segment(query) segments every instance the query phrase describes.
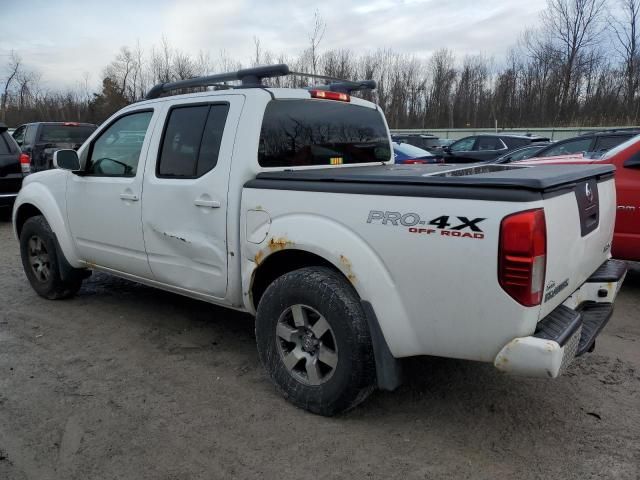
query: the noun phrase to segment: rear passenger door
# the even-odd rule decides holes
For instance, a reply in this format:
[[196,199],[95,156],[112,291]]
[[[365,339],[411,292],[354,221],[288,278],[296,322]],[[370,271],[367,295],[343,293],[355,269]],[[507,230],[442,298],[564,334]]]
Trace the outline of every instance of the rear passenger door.
[[142,203],[143,230],[149,263],[155,279],[164,284],[217,298],[224,298],[227,290],[227,205],[228,183],[236,129],[244,99],[241,95],[224,95],[205,103],[200,99],[191,103],[168,101],[162,135],[155,139],[151,152],[157,152],[155,161],[148,161]]

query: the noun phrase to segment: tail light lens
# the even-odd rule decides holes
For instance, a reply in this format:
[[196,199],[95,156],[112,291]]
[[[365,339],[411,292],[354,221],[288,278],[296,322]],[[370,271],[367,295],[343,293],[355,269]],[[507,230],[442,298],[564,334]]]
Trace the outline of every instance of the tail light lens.
[[20,163],[22,172],[23,174],[27,174],[30,173],[31,169],[31,160],[29,155],[25,153],[22,153],[19,158]]
[[405,160],[401,163],[408,164],[427,164],[432,163],[427,160],[419,159],[408,159],[410,160]]
[[499,266],[498,277],[501,287],[515,300],[525,306],[538,306],[542,300],[546,266],[546,223],[543,209],[536,209],[517,213],[506,217],[501,222],[499,249]]
[[350,96],[344,93],[336,92],[321,90],[310,90],[311,97],[321,99],[341,101],[346,102],[350,102]]

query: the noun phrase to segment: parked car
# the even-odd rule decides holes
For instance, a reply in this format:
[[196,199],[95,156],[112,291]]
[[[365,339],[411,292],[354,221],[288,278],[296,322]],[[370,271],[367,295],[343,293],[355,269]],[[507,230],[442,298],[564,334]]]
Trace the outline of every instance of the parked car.
[[394,154],[394,159],[396,164],[419,164],[440,163],[444,162],[441,155],[435,155],[425,150],[406,143],[402,143],[392,142],[392,146]]
[[535,143],[548,142],[549,138],[525,135],[503,134],[481,134],[463,138],[452,143],[451,145],[443,147],[444,155],[444,159],[446,163],[468,163],[493,160],[513,150]]
[[513,162],[523,160],[529,158],[533,156],[542,149],[547,147],[551,143],[547,142],[542,142],[538,143],[532,144],[511,151],[501,156],[494,160],[490,160],[489,163],[501,164]]
[[640,135],[637,135],[608,151],[601,158],[592,158],[586,157],[582,154],[576,154],[536,159],[529,159],[513,165],[566,165],[573,164],[596,165],[614,165],[616,169],[616,185],[617,211],[612,249],[612,253],[615,258],[632,261],[640,261]]
[[8,132],[6,124],[0,123],[0,216],[5,215],[13,205],[22,184],[23,178],[23,173],[19,159],[20,155],[20,149]]
[[639,134],[640,130],[626,129],[620,130],[610,130],[598,132],[591,132],[578,136],[556,142],[546,146],[530,158],[541,158],[575,154],[586,153],[593,157],[601,156],[602,154]]
[[392,134],[392,140],[393,142],[409,144],[428,151],[435,152],[440,152],[442,148],[442,144],[440,140],[437,136],[429,134]]
[[13,137],[21,148],[22,152],[21,163],[30,165],[31,172],[36,172],[53,168],[52,160],[54,151],[61,149],[78,149],[97,127],[95,124],[71,122],[37,122],[19,126],[13,133]]
[[[431,355],[490,362],[500,371],[551,378],[560,375],[575,357],[589,351],[612,312],[613,302],[626,273],[626,263],[611,261],[609,252],[615,216],[613,166],[520,168],[502,165],[467,166],[443,170],[441,165],[394,166],[386,120],[377,105],[349,95],[350,89],[287,89],[263,87],[261,79],[289,74],[288,66],[278,64],[154,86],[145,100],[129,105],[106,120],[78,151],[62,149],[53,155],[57,169],[28,176],[15,204],[13,219],[26,275],[33,289],[44,298],[59,299],[75,295],[90,270],[103,271],[166,290],[255,315],[258,356],[273,381],[289,402],[315,413],[329,415],[353,408],[377,387],[392,390],[400,384],[400,357]],[[239,79],[245,88],[165,96],[172,88],[206,86]],[[144,141],[116,143],[123,133]],[[586,185],[600,195],[584,198]]]

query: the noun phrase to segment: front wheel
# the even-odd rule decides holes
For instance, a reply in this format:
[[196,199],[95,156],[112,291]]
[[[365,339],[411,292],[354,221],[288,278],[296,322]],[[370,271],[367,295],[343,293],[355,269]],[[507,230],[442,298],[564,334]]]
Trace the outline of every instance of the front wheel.
[[324,267],[308,267],[288,273],[278,278],[268,287],[259,303],[256,321],[256,334],[259,357],[263,365],[278,388],[288,400],[297,406],[318,414],[329,416],[351,409],[364,400],[373,391],[376,377],[374,355],[366,318],[355,290],[339,273]]
[[23,226],[20,236],[20,247],[23,266],[26,275],[33,289],[42,297],[53,300],[71,297],[80,289],[82,281],[85,276],[83,270],[72,269],[63,281],[61,270],[61,262],[66,260],[58,257],[55,237],[46,219],[42,216],[35,216],[28,219]]

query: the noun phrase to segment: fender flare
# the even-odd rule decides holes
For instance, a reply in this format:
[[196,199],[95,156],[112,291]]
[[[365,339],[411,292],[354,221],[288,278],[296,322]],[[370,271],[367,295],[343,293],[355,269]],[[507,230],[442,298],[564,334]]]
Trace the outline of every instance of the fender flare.
[[[328,217],[312,214],[288,214],[271,219],[268,233],[262,242],[256,243],[247,242],[243,231],[242,278],[243,292],[250,292],[255,272],[266,259],[277,252],[289,249],[305,251],[320,257],[331,264],[344,275],[353,286],[362,300],[368,302],[377,319],[380,331],[393,357],[397,358],[405,356],[405,352],[415,351],[420,346],[411,344],[416,337],[400,295],[383,260],[366,241],[347,226]],[[243,295],[244,305],[249,312],[256,313],[249,296]]]
[[74,268],[80,268],[84,267],[78,256],[69,230],[65,221],[65,216],[52,193],[43,184],[36,182],[30,182],[21,189],[15,204],[13,214],[13,225],[15,237],[19,240],[17,222],[16,222],[20,209],[27,205],[31,205],[40,211],[47,221],[55,236],[59,249],[63,254],[70,266]]

